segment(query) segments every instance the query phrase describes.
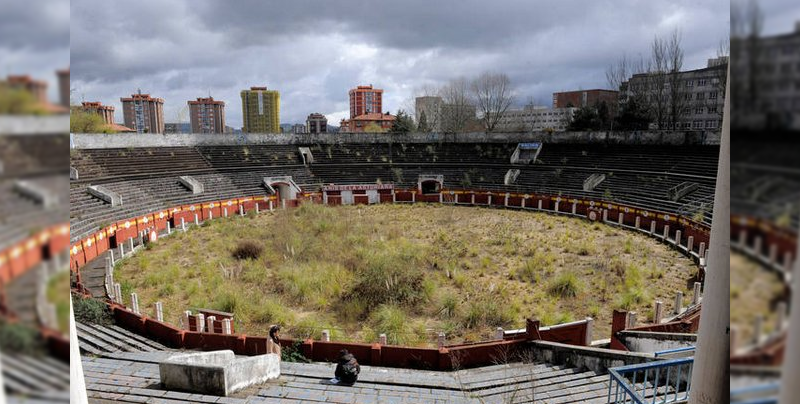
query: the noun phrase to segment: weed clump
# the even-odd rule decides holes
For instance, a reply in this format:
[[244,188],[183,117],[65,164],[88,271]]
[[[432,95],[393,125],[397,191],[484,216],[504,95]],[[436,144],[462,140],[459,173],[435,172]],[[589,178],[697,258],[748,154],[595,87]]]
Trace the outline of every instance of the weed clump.
[[256,259],[260,257],[263,251],[263,247],[255,242],[250,240],[240,241],[232,253],[233,257],[239,260]]
[[113,324],[113,320],[107,306],[102,302],[98,300],[90,298],[84,298],[79,296],[73,295],[73,310],[76,321],[83,322],[87,322],[102,325],[109,325]]
[[574,272],[564,272],[556,278],[551,281],[548,286],[548,292],[551,296],[565,298],[574,297],[581,291],[581,284]]

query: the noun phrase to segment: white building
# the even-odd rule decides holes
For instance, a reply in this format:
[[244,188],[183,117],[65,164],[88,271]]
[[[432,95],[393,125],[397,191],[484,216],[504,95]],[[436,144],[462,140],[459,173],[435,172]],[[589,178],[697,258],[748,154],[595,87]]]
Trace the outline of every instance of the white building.
[[551,108],[540,106],[529,105],[521,109],[513,110],[508,110],[503,113],[496,126],[496,130],[502,132],[552,131],[565,131],[571,122],[575,112],[579,108]]

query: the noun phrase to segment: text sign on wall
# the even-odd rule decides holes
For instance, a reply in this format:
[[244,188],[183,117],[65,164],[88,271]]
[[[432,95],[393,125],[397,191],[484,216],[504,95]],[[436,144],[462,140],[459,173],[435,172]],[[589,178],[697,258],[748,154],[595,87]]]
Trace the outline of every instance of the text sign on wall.
[[337,185],[333,184],[323,186],[322,190],[325,192],[332,191],[343,191],[366,190],[385,190],[394,188],[394,184],[363,184],[341,185]]

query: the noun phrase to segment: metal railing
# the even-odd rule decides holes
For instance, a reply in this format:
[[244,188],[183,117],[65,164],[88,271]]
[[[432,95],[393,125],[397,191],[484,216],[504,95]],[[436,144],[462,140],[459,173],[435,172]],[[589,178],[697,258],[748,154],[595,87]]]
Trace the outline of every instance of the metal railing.
[[767,384],[745,387],[746,388],[732,389],[730,392],[730,404],[777,404],[778,402],[779,384],[775,383]]
[[610,379],[608,394],[608,403],[662,404],[688,401],[694,357],[664,360],[647,363],[623,366],[609,369]]
[[690,347],[685,347],[670,349],[663,350],[654,352],[654,356],[657,358],[673,359],[683,357],[689,357],[693,356],[696,348],[695,346],[688,346]]

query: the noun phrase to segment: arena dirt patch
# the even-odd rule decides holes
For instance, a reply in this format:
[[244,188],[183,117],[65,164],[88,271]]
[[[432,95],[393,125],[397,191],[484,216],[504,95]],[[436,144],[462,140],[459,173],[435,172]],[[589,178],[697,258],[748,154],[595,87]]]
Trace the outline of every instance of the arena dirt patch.
[[786,287],[776,274],[765,269],[745,256],[733,252],[730,257],[731,283],[730,282],[731,325],[737,328],[740,345],[749,345],[753,335],[754,320],[760,315],[764,317],[763,329],[764,333],[770,333],[774,331],[776,322],[775,303],[781,299]]
[[[446,332],[449,343],[490,339],[496,327],[523,328],[526,317],[537,318],[547,325],[594,317],[596,339],[609,338],[612,309],[623,308],[638,311],[640,321],[652,317],[653,300],[673,301],[676,290],[683,290],[687,302],[692,298],[686,283],[698,270],[689,259],[644,235],[589,221],[540,213],[437,205],[329,206],[305,205],[297,209],[253,216],[217,219],[201,227],[162,240],[132,258],[120,263],[116,273],[124,291],[138,291],[141,307],[151,307],[157,301],[163,301],[166,320],[178,324],[184,309],[208,308],[234,312],[237,331],[249,334],[265,334],[270,324],[283,324],[286,336],[319,338],[323,329],[330,329],[335,340],[376,341],[379,333],[387,333],[390,344],[433,345],[439,332]],[[264,248],[257,259],[238,259],[233,254],[242,244],[255,242]]]

